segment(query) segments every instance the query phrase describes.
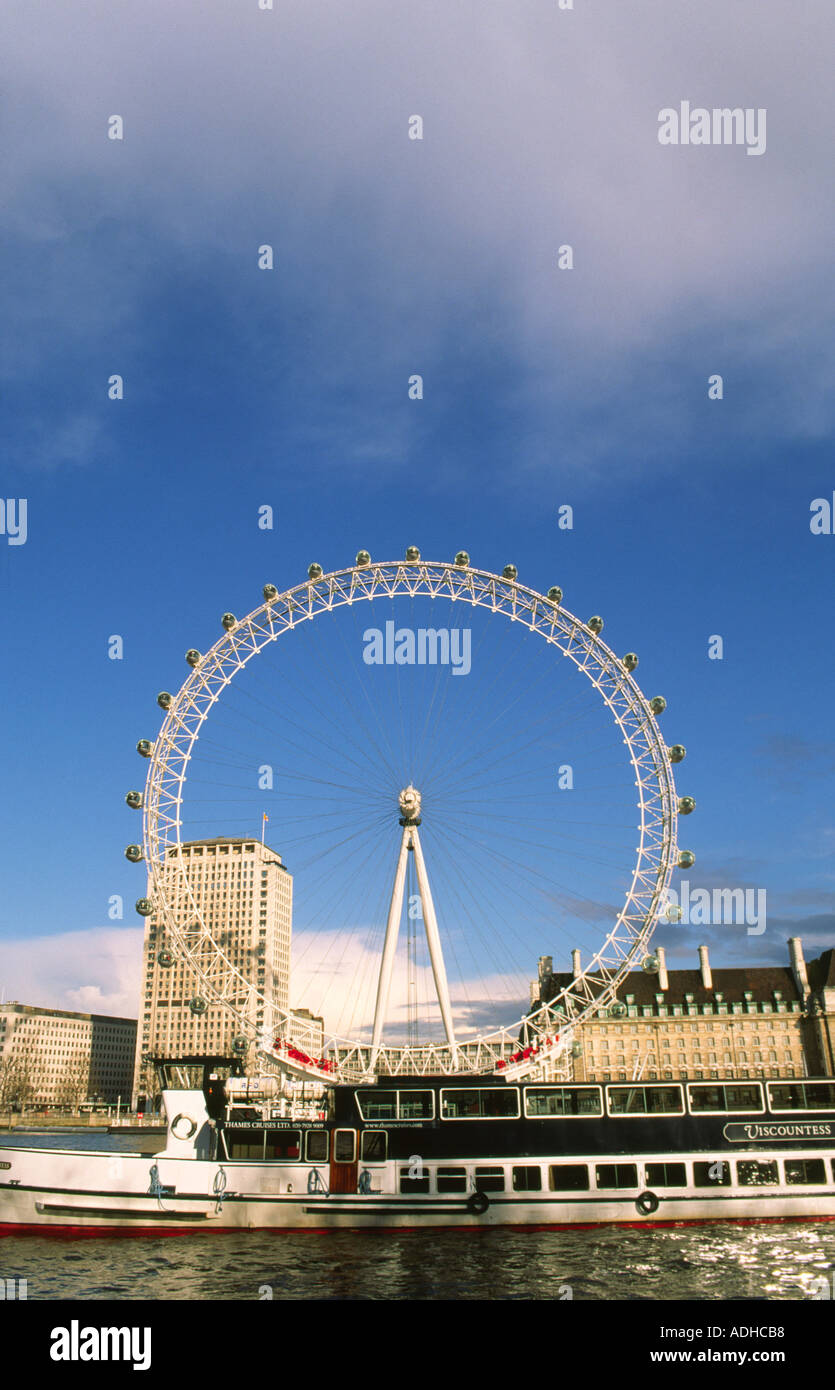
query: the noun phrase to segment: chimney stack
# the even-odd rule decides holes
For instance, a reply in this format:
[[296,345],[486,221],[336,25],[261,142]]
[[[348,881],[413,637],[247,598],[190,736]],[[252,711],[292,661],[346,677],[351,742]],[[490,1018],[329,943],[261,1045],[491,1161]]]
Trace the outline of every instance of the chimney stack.
[[669,983],[666,965],[666,955],[665,948],[661,947],[657,947],[655,953],[658,960],[658,980],[659,988],[662,992],[667,991],[669,987]]
[[712,990],[712,976],[709,962],[708,947],[701,944],[698,948],[700,963],[700,968],[703,986],[707,990]]
[[581,973],[581,953],[579,949],[574,949],[572,952],[572,970],[573,978],[577,979]]
[[801,937],[793,937],[788,940],[791,967],[797,988],[802,1000],[805,1001],[810,992],[806,965],[803,953]]

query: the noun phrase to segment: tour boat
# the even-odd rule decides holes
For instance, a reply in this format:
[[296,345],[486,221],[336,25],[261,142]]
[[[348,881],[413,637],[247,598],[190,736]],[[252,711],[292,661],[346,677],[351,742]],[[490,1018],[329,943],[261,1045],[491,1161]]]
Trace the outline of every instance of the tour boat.
[[220,1078],[206,1067],[202,1085],[187,1089],[166,1085],[163,1094],[168,1129],[164,1148],[155,1155],[8,1146],[0,1149],[0,1233],[134,1233],[256,1229],[309,1230],[444,1227],[567,1227],[603,1224],[666,1225],[680,1222],[835,1219],[835,1079],[821,1078],[589,1084],[507,1080],[504,1075],[378,1077],[356,1084],[290,1085],[276,1076]]

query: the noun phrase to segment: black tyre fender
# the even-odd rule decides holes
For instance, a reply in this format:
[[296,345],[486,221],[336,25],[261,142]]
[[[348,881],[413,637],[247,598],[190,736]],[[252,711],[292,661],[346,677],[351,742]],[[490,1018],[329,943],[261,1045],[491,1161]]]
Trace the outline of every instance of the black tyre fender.
[[657,1196],[652,1191],[644,1191],[636,1200],[636,1207],[639,1213],[645,1215],[650,1215],[656,1212],[660,1204]]
[[484,1215],[488,1209],[490,1204],[487,1194],[483,1192],[475,1192],[468,1197],[466,1205],[469,1212],[474,1215]]

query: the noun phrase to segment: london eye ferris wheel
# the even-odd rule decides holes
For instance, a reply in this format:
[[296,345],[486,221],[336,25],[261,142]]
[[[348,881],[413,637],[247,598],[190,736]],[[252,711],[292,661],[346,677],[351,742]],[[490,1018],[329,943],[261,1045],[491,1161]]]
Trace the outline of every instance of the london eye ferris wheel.
[[[636,680],[637,655],[617,656],[603,638],[603,619],[573,617],[556,586],[543,595],[520,583],[513,564],[498,574],[475,568],[464,551],[450,563],[425,561],[414,546],[399,561],[376,562],[362,550],[352,566],[328,573],[313,563],[306,581],[283,591],[265,585],[262,602],[244,618],[223,614],[221,636],[207,652],[187,651],[188,675],[178,693],[157,696],[165,715],[158,736],[136,745],[149,764],[144,793],[129,792],[127,804],[142,811],[143,843],[127,846],[127,858],[147,865],[148,889],[136,910],[160,924],[166,942],[161,963],[180,957],[201,983],[191,1008],[222,1007],[236,1032],[297,1076],[356,1080],[366,1076],[503,1071],[514,1076],[564,1055],[576,1027],[598,1009],[622,1010],[616,990],[630,968],[655,968],[648,944],[673,874],[695,860],[677,845],[678,817],[694,810],[693,799],[676,793],[673,772],[686,750],[661,736],[662,696],[646,699]],[[251,834],[269,816],[270,838],[293,871],[295,896],[290,1001],[284,1009],[233,952],[193,880],[185,845],[206,834]],[[567,962],[573,949],[573,968],[546,1002],[527,998],[527,979],[542,953]],[[324,1047],[312,1045],[311,1014],[325,1019]],[[257,1036],[253,1020],[267,1012],[271,1032]]]

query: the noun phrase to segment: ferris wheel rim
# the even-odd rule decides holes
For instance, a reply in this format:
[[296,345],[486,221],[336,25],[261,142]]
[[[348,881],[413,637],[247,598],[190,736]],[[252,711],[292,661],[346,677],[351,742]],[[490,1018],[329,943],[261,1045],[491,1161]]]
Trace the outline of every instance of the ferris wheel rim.
[[[326,613],[355,602],[402,596],[439,598],[467,602],[518,622],[544,638],[588,678],[608,708],[625,739],[638,789],[639,843],[629,891],[604,942],[583,968],[545,1005],[505,1027],[485,1030],[458,1043],[475,1053],[475,1065],[447,1067],[448,1044],[384,1044],[379,1054],[393,1075],[420,1053],[436,1072],[483,1071],[482,1047],[488,1068],[525,1027],[542,1036],[558,1028],[564,1035],[613,1000],[620,982],[649,942],[676,863],[677,801],[671,761],[654,712],[628,667],[601,638],[600,631],[575,617],[559,599],[553,600],[510,577],[459,563],[417,559],[359,563],[325,574],[316,565],[307,580],[282,591],[265,585],[263,601],[245,617],[232,623],[205,654],[191,651],[186,656],[193,668],[175,696],[169,696],[159,734],[150,747],[143,811],[143,840],[156,914],[164,919],[166,932],[213,999],[237,1018],[245,1035],[252,1035],[251,1010],[259,1000],[279,1027],[310,1025],[308,1020],[275,1005],[230,961],[207,927],[183,866],[181,810],[191,751],[218,698],[249,661],[287,632]],[[335,1073],[362,1074],[367,1042],[328,1034],[326,1050],[344,1058]],[[175,901],[166,890],[162,866],[176,853],[181,890]],[[194,955],[192,944],[209,944],[220,970],[213,976]],[[174,913],[185,905],[194,927],[182,927]],[[314,1062],[301,1051],[300,1069]]]

